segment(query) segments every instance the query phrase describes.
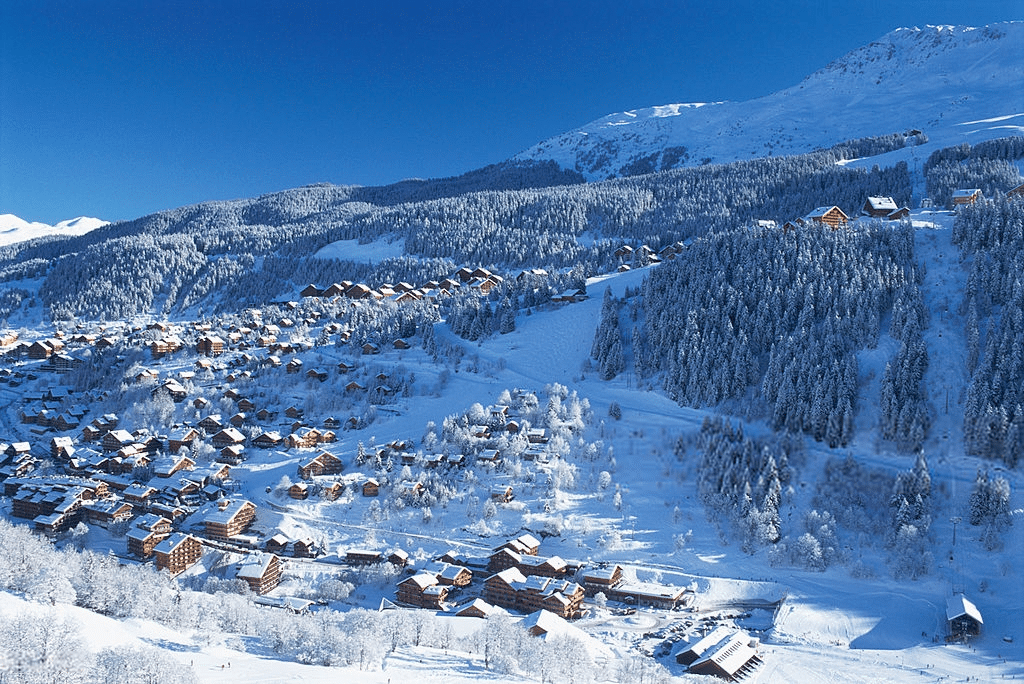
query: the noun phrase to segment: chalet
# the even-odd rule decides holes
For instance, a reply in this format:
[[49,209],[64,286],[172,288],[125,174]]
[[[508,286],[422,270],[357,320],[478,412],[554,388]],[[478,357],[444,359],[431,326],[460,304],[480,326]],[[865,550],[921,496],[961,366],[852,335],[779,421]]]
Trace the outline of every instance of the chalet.
[[427,591],[440,586],[435,575],[431,573],[419,573],[403,580],[397,585],[396,600],[402,603],[423,608],[438,608],[441,602],[447,598],[447,586],[444,592]]
[[316,476],[325,475],[335,475],[343,472],[344,466],[340,458],[329,452],[323,451],[305,464],[298,467],[298,476],[304,480],[308,480]]
[[947,606],[946,615],[951,639],[960,641],[979,635],[983,624],[983,620],[980,612],[974,604],[961,594],[957,594],[947,599]]
[[875,218],[885,218],[898,209],[897,203],[890,197],[868,197],[862,209],[863,215]]
[[129,553],[141,558],[148,558],[153,555],[155,546],[172,534],[171,521],[161,516],[153,514],[147,514],[137,519],[135,527],[126,534]]
[[294,483],[289,489],[288,494],[290,498],[298,500],[304,500],[308,499],[310,491],[309,485],[305,482]]
[[459,587],[465,587],[472,583],[473,574],[470,569],[459,565],[445,564],[435,572],[435,574],[440,584]]
[[242,412],[251,412],[255,410],[256,406],[254,402],[246,397],[243,397],[238,400],[237,405],[238,410]]
[[246,582],[252,592],[259,595],[265,594],[272,590],[280,583],[282,572],[281,562],[276,555],[268,553],[256,553],[249,556],[237,566],[236,577]]
[[83,503],[82,509],[88,522],[107,529],[112,524],[130,521],[133,516],[133,508],[128,502],[111,499],[93,499]]
[[271,411],[265,408],[259,410],[256,414],[257,420],[262,421],[268,421],[274,419],[276,416],[276,412]]
[[677,662],[687,666],[689,673],[715,676],[728,681],[739,681],[751,676],[763,661],[757,654],[758,640],[741,631],[719,626],[707,635],[692,643],[683,640],[677,645],[674,654]]
[[323,423],[324,427],[330,430],[335,430],[341,428],[341,421],[333,416],[324,419]]
[[240,499],[235,501],[223,500],[219,502],[220,509],[208,515],[204,521],[206,537],[227,541],[232,537],[242,533],[251,525],[255,518],[256,506],[248,501]]
[[183,401],[187,398],[187,390],[176,379],[170,378],[163,383],[152,390],[153,397],[163,394],[168,395],[175,403],[179,403]]
[[551,297],[551,302],[562,303],[572,303],[582,301],[588,298],[585,289],[571,289],[559,294]]
[[205,417],[198,423],[198,427],[204,430],[208,434],[214,434],[225,428],[220,414],[213,414]]
[[478,463],[490,464],[492,465],[497,464],[500,459],[500,452],[495,449],[485,449],[478,453],[476,458]]
[[314,284],[308,284],[300,293],[300,297],[320,297],[323,295],[323,291]]
[[301,418],[304,412],[303,409],[293,406],[286,407],[285,414],[286,418],[295,419]]
[[388,562],[397,567],[405,567],[409,562],[409,554],[402,549],[396,548],[388,557]]
[[420,482],[405,481],[407,482],[401,482],[398,488],[398,495],[409,500],[414,500],[421,496],[425,491],[424,485]]
[[214,356],[222,354],[225,349],[225,343],[223,339],[217,336],[207,336],[199,337],[196,348],[198,354],[209,356]]
[[334,501],[338,499],[344,491],[344,486],[341,482],[335,481],[322,486],[321,491],[321,497],[329,501]]
[[895,210],[885,217],[886,219],[891,221],[902,220],[909,218],[910,214],[910,209],[907,207],[902,207]]
[[202,546],[198,539],[190,535],[178,532],[172,534],[158,543],[154,546],[155,565],[158,570],[167,570],[172,575],[176,575],[198,562],[202,555]]
[[244,435],[233,427],[223,429],[212,436],[211,441],[214,447],[220,449],[230,445],[242,444],[245,440]]
[[327,372],[317,368],[312,368],[306,372],[306,377],[310,379],[314,379],[324,383],[328,379],[329,375]]
[[302,369],[302,363],[301,359],[293,358],[295,359],[290,360],[288,364],[286,364],[286,372],[290,374],[295,374],[299,373]]
[[538,555],[541,542],[537,538],[530,534],[524,534],[503,544],[495,549],[495,552],[503,548],[507,548],[521,555]]
[[74,452],[73,443],[71,438],[66,436],[61,436],[59,437],[55,437],[50,440],[50,454],[52,458],[57,459],[64,457],[62,454],[67,454],[69,449],[72,455]]
[[1006,192],[1006,196],[1008,199],[1013,198],[1024,198],[1024,183],[1023,183]]
[[125,488],[122,492],[122,496],[126,502],[130,503],[134,506],[142,508],[146,508],[158,490],[153,487],[136,483]]
[[317,551],[315,543],[311,537],[304,537],[293,542],[292,547],[292,553],[295,558],[309,558],[314,557]]
[[312,427],[303,427],[288,436],[288,444],[289,448],[310,448],[314,447],[321,442],[323,435],[320,431]]
[[546,609],[565,619],[579,615],[585,592],[580,585],[567,580],[541,576],[526,577],[518,568],[508,568],[486,579],[484,583],[484,599],[493,604],[529,613],[539,609]]
[[545,444],[549,442],[546,429],[542,428],[531,428],[527,430],[527,439],[530,444]]
[[103,436],[102,447],[104,452],[116,451],[125,446],[132,444],[136,441],[134,436],[125,430],[121,429],[112,429]]
[[195,466],[195,461],[189,457],[183,454],[170,454],[154,462],[153,466],[154,474],[161,478],[169,478],[180,471],[187,470],[193,470]]
[[631,258],[634,252],[634,248],[629,245],[623,245],[614,251],[614,256],[615,256],[621,259]]
[[455,614],[460,617],[469,617],[486,618],[490,616],[495,610],[493,606],[480,598],[476,598],[464,604],[456,610]]
[[199,432],[194,428],[186,426],[173,431],[168,437],[167,446],[169,452],[173,453],[177,453],[183,448],[190,448],[195,441],[199,438]]
[[266,551],[275,554],[283,554],[289,544],[289,540],[285,535],[278,533],[269,538],[265,543],[264,547]]
[[229,423],[235,428],[241,428],[245,424],[248,419],[248,414],[244,412],[238,412],[229,419]]
[[403,339],[399,338],[394,341],[393,344],[394,348],[400,350],[405,350],[411,348],[411,345]]
[[848,223],[849,217],[837,206],[832,206],[818,207],[803,218],[805,223],[814,223],[820,225],[826,225],[830,227],[834,230],[844,226]]
[[358,566],[376,564],[383,562],[382,552],[364,549],[351,549],[346,554],[345,560],[348,565]]
[[687,589],[650,582],[640,582],[623,579],[613,586],[601,589],[609,600],[620,601],[637,605],[670,610],[687,603]]
[[362,486],[362,495],[365,497],[374,497],[379,495],[379,490],[380,486],[378,480],[371,478],[365,481]]
[[259,448],[264,449],[269,449],[280,445],[285,439],[276,431],[268,431],[259,435],[253,440],[253,444]]
[[355,381],[352,381],[345,385],[345,390],[349,392],[361,391],[366,389],[365,386]]
[[378,345],[371,343],[365,343],[362,348],[362,353],[365,355],[375,355],[380,353],[380,349]]
[[509,503],[513,500],[514,496],[512,487],[507,485],[500,485],[492,488],[490,492],[490,499],[498,503]]
[[957,189],[952,194],[952,203],[954,207],[961,205],[973,204],[984,197],[983,196],[981,189],[973,188],[975,189]]
[[585,590],[588,595],[593,595],[599,592],[605,592],[619,584],[623,578],[623,572],[621,566],[616,563],[610,566],[598,567],[586,570],[582,573],[581,578]]
[[353,370],[356,367],[352,364],[347,363],[343,361],[339,362],[337,366],[339,373],[345,374]]

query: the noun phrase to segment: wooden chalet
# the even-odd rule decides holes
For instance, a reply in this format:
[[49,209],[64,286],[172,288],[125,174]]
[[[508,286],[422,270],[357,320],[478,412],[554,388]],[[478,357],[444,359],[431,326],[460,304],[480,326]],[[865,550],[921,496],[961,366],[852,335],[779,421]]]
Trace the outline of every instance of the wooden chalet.
[[214,356],[222,354],[225,350],[225,341],[218,336],[205,335],[199,338],[196,347],[197,353],[207,356]]
[[315,543],[311,537],[304,537],[293,542],[292,547],[292,555],[297,558],[312,558],[316,553],[316,547]]
[[490,492],[490,499],[498,503],[509,503],[514,499],[514,495],[512,487],[508,485],[500,485],[492,488]]
[[447,600],[448,586],[440,585],[435,575],[431,573],[419,573],[403,580],[397,585],[396,598],[398,602],[423,608],[438,609],[443,601]]
[[406,350],[411,348],[411,346],[408,342],[403,339],[399,338],[394,341],[393,344],[394,348],[400,350]]
[[224,422],[220,414],[212,414],[205,417],[198,422],[197,426],[203,430],[208,434],[214,434],[225,428]]
[[241,444],[246,440],[243,434],[233,427],[223,429],[212,436],[211,441],[215,448],[221,449],[227,446]]
[[479,598],[475,598],[459,607],[454,614],[460,617],[468,617],[487,618],[495,611],[494,606]]
[[173,431],[168,435],[167,448],[170,453],[177,453],[183,448],[190,448],[195,441],[199,438],[199,430],[186,426]]
[[397,567],[405,567],[409,562],[409,553],[397,547],[388,557],[388,562]]
[[327,451],[323,451],[308,462],[298,467],[298,476],[304,480],[309,480],[316,476],[325,475],[336,475],[342,473],[344,468],[342,461],[335,455]]
[[112,524],[127,522],[133,518],[133,508],[131,504],[122,500],[108,499],[93,499],[83,503],[82,508],[85,518],[88,523],[107,528]]
[[563,618],[575,617],[579,615],[585,592],[581,586],[571,581],[541,576],[528,577],[515,567],[506,569],[487,578],[484,583],[483,598],[492,604],[528,613],[541,609],[546,609]]
[[125,430],[121,429],[112,429],[103,436],[101,444],[104,452],[116,451],[131,444],[135,443],[136,439],[132,434]]
[[298,374],[302,369],[303,364],[301,359],[294,358],[288,362],[285,367],[287,373],[292,374]]
[[293,405],[285,409],[285,417],[292,419],[297,419],[302,418],[304,410]]
[[192,471],[195,467],[195,461],[189,457],[183,454],[170,454],[154,462],[154,473],[157,477],[164,478],[168,478],[181,471],[187,470]]
[[588,595],[593,595],[599,592],[606,592],[620,583],[623,578],[623,572],[621,567],[617,563],[610,566],[592,568],[586,570],[582,573],[581,578],[585,590]]
[[237,403],[237,407],[240,412],[250,412],[255,411],[256,405],[253,401],[245,397],[241,397]]
[[367,343],[363,345],[362,350],[363,355],[375,355],[380,353],[380,349],[378,345],[371,343]]
[[445,564],[436,570],[435,574],[440,584],[459,587],[465,587],[471,584],[473,577],[473,573],[469,568],[459,565]]
[[221,449],[217,458],[218,462],[234,465],[241,464],[244,460],[244,446],[240,444],[232,444]]
[[950,639],[960,641],[964,641],[971,637],[979,636],[983,623],[982,615],[975,605],[961,594],[957,594],[947,599],[946,615]]
[[263,449],[269,449],[277,446],[284,442],[284,438],[276,431],[267,431],[254,438],[253,443],[256,447]]
[[278,533],[269,538],[264,545],[265,550],[274,554],[283,554],[290,542],[288,538],[284,534]]
[[849,217],[837,206],[832,206],[818,207],[803,218],[805,223],[812,223],[820,225],[826,225],[834,230],[845,226],[849,221]]
[[127,534],[127,541],[128,551],[137,557],[145,559],[150,557],[154,554],[155,546],[172,534],[171,520],[155,514],[147,514],[136,519],[136,525]]
[[1007,199],[1014,198],[1024,198],[1024,183],[1023,183],[1006,192]]
[[976,202],[984,197],[981,189],[974,188],[972,189],[958,189],[954,191],[951,198],[953,206],[967,205],[976,203]]
[[236,571],[236,578],[245,581],[251,591],[256,594],[260,595],[268,593],[280,583],[282,572],[282,563],[276,555],[269,553],[254,553],[238,565]]
[[740,681],[752,676],[756,670],[763,662],[757,653],[759,641],[740,630],[719,626],[705,636],[693,642],[685,641],[678,642],[673,654],[678,664],[686,665],[689,673],[715,676],[730,682]]
[[327,484],[323,485],[321,489],[321,497],[329,501],[334,501],[338,499],[344,491],[344,485],[338,481],[334,481]]
[[348,565],[359,566],[378,564],[384,561],[383,555],[380,551],[376,551],[365,549],[352,549],[346,552],[345,561]]
[[868,197],[862,209],[862,214],[874,218],[886,218],[893,212],[899,208],[892,197]]
[[379,490],[380,486],[378,481],[373,478],[368,478],[362,485],[362,495],[365,497],[374,497],[379,495]]
[[204,521],[205,531],[206,536],[212,539],[227,541],[234,536],[242,533],[254,522],[256,511],[256,505],[246,500],[241,499],[237,500],[221,500],[220,509],[208,515]]
[[290,498],[298,500],[304,500],[308,499],[310,492],[310,486],[305,482],[294,483],[289,489],[288,494]]
[[157,570],[167,570],[172,575],[177,575],[190,567],[200,560],[202,553],[202,545],[199,540],[191,535],[178,532],[172,534],[158,543],[153,550]]
[[536,555],[538,554],[541,543],[537,538],[530,534],[523,534],[516,538],[508,541],[501,545],[495,548],[495,552],[503,548],[507,548],[521,555]]

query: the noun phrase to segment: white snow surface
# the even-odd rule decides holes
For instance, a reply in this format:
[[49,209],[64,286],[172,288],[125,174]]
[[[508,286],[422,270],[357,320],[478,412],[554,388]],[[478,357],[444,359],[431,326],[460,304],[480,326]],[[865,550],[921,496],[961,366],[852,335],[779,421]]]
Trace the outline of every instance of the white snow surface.
[[[694,613],[645,609],[624,617],[599,609],[574,624],[595,640],[590,650],[599,670],[610,674],[641,645],[657,646],[645,634],[709,615],[750,612],[737,626],[763,630],[758,682],[907,682],[1024,677],[1024,594],[1020,591],[1024,522],[1018,509],[1001,553],[985,551],[975,530],[962,525],[953,549],[951,517],[964,509],[977,468],[988,464],[963,454],[961,397],[969,377],[963,367],[963,317],[956,312],[965,275],[950,239],[953,218],[946,212],[915,211],[916,258],[928,266],[923,291],[931,325],[923,332],[932,361],[926,382],[935,416],[925,448],[934,482],[946,493],[936,503],[933,526],[935,563],[930,574],[919,581],[895,580],[877,549],[820,573],[770,565],[766,553],[746,554],[706,519],[689,463],[678,461],[671,451],[678,435],[694,435],[709,412],[677,406],[656,388],[639,387],[629,372],[607,383],[585,368],[606,285],[618,296],[641,284],[649,268],[594,278],[587,284],[591,299],[519,316],[516,331],[466,346],[482,370],[471,370],[469,358],[438,392],[430,390],[440,371],[420,348],[390,352],[386,362],[415,370],[418,389],[365,431],[343,432],[331,451],[349,459],[360,441],[418,437],[429,420],[437,423],[474,402],[493,404],[503,388],[520,387],[538,389],[557,381],[590,401],[603,442],[615,451],[614,483],[622,488],[623,510],[593,492],[591,467],[581,463],[578,486],[547,502],[541,488],[519,482],[516,500],[485,525],[468,522],[464,503],[436,509],[428,526],[413,509],[377,524],[366,518],[367,500],[358,496],[337,502],[295,501],[267,492],[312,452],[260,452],[231,472],[242,493],[259,506],[259,528],[324,540],[330,549],[403,547],[416,557],[434,557],[451,548],[478,555],[526,529],[537,534],[553,521],[564,527],[563,535],[543,538],[542,553],[566,558],[620,563],[631,580],[695,587]],[[476,682],[525,680],[484,669],[480,655],[455,649],[402,648],[386,657],[382,670],[313,667],[273,658],[238,635],[174,634],[164,626],[137,620],[116,621],[67,606],[45,607],[0,592],[0,616],[35,610],[62,610],[82,624],[84,637],[95,652],[112,644],[145,642],[192,666],[203,682],[368,681]],[[892,472],[909,468],[913,460],[878,438],[877,380],[893,350],[886,334],[877,347],[859,357],[862,380],[855,440],[841,453]],[[942,643],[946,601],[955,588],[963,589],[985,617],[983,634],[966,646]],[[797,514],[808,506],[817,470],[837,452],[808,439],[806,458],[790,499]],[[331,572],[331,564],[291,563],[274,595],[287,596],[309,574]],[[382,598],[393,598],[393,585],[363,585],[346,607],[376,608]],[[435,615],[468,643],[482,620]],[[280,408],[303,399],[304,387],[283,385],[276,399]],[[1017,510],[1024,476],[1015,471],[999,471],[1010,480]],[[91,531],[98,551],[125,543]],[[12,409],[2,412],[6,432],[21,434]],[[690,681],[683,669],[662,658],[676,681]],[[373,472],[352,468],[342,478],[356,483]],[[327,367],[338,353],[327,346],[316,352]],[[743,424],[748,435],[768,432],[762,421]],[[478,491],[505,475],[482,472]],[[622,420],[607,418],[611,401],[621,404]],[[869,570],[867,578],[850,575],[854,562]],[[795,518],[784,525],[786,535],[799,530]],[[436,334],[454,341],[446,327],[439,324]],[[782,599],[778,613],[766,606]]]
[[920,130],[930,138],[923,155],[943,146],[1021,134],[1024,123],[1024,22],[1005,22],[980,28],[944,26],[898,29],[838,59],[792,87],[746,102],[662,105],[611,114],[572,131],[545,140],[514,157],[518,160],[553,160],[565,168],[579,170],[589,181],[621,176],[623,165],[653,156],[655,168],[662,169],[658,155],[667,148],[684,146],[689,154],[684,166],[802,153],[861,137]]
[[76,236],[85,234],[95,229],[110,224],[98,218],[82,217],[62,221],[52,226],[41,222],[30,222],[11,214],[0,214],[0,247],[41,237],[54,236]]

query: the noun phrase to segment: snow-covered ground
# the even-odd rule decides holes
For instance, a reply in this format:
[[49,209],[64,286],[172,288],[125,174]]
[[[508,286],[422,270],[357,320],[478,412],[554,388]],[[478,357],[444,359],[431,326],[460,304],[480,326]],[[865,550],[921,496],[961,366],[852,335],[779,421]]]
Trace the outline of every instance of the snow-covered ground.
[[382,238],[370,243],[362,244],[357,240],[343,240],[330,243],[319,250],[313,255],[318,258],[357,262],[377,263],[386,259],[399,257],[404,254],[404,242]]
[[[990,465],[962,455],[962,396],[965,385],[963,321],[956,309],[965,276],[950,238],[952,219],[947,213],[915,212],[917,260],[928,267],[923,292],[931,320],[924,336],[932,361],[927,378],[934,418],[925,449],[937,491],[933,527],[935,565],[928,576],[918,581],[892,579],[878,542],[846,538],[847,552],[861,556],[820,573],[773,566],[764,551],[749,556],[710,523],[696,494],[694,461],[678,461],[672,450],[678,437],[696,434],[708,412],[677,406],[656,389],[641,388],[629,373],[605,383],[589,367],[588,357],[605,286],[618,296],[641,284],[647,269],[599,277],[588,283],[589,300],[519,316],[515,332],[464,345],[468,356],[441,384],[440,370],[420,348],[388,352],[376,362],[402,367],[416,374],[416,390],[364,431],[344,432],[332,451],[350,457],[359,442],[419,439],[428,421],[437,423],[474,403],[493,404],[503,389],[517,387],[538,390],[555,381],[588,400],[596,418],[587,435],[614,451],[614,463],[579,464],[578,482],[553,501],[545,500],[543,487],[522,485],[515,501],[484,526],[468,519],[465,503],[436,510],[428,524],[417,511],[393,512],[385,521],[368,518],[369,500],[356,496],[334,502],[294,501],[272,491],[284,475],[292,477],[302,454],[258,451],[232,474],[242,493],[259,505],[258,528],[322,540],[331,551],[369,545],[406,548],[416,557],[434,557],[451,548],[481,554],[522,529],[562,531],[543,540],[542,552],[585,561],[619,561],[642,580],[697,587],[693,612],[641,611],[625,618],[599,609],[578,625],[595,640],[594,660],[607,665],[659,640],[646,635],[707,616],[748,611],[738,624],[761,631],[764,664],[757,682],[903,682],[1024,677],[1024,595],[1021,591],[1022,516],[1007,534],[1004,552],[987,552],[967,524],[960,526],[954,549],[951,518],[964,510],[977,467]],[[382,671],[365,672],[312,667],[278,660],[231,635],[175,634],[156,624],[109,620],[78,609],[60,607],[80,622],[90,649],[140,641],[162,648],[184,663],[191,663],[202,681],[316,681],[350,677],[369,682],[406,681],[467,682],[494,678],[475,653],[403,648],[387,657]],[[878,351],[860,356],[862,385],[856,439],[842,453],[893,472],[911,467],[912,460],[878,438],[872,403],[891,345],[880,344]],[[985,617],[984,633],[968,646],[944,644],[944,602],[954,589],[966,591]],[[782,513],[798,514],[808,506],[813,480],[825,459],[840,453],[808,440],[799,482]],[[594,491],[595,471],[608,468],[622,495],[621,509]],[[373,608],[394,595],[389,585],[358,590],[346,605]],[[343,258],[383,258],[393,246],[384,243],[361,247],[345,242]],[[332,571],[328,564],[292,564],[280,594],[310,573]],[[9,595],[0,595],[0,614],[51,610]],[[475,619],[440,616],[466,637],[482,624]],[[123,553],[123,541],[90,532],[95,548]],[[308,361],[327,366],[342,358],[334,347],[323,347]],[[281,407],[304,400],[304,385],[275,394]],[[3,410],[5,429],[11,437],[24,434],[11,409]],[[1024,483],[1018,473],[1001,471],[1017,494]],[[777,614],[749,606],[783,600]],[[344,477],[353,483],[373,473],[348,470]],[[622,406],[621,421],[607,416],[612,401]],[[678,677],[684,671],[662,656],[661,661]],[[744,426],[752,434],[768,432],[763,424]],[[5,386],[2,396],[13,403],[17,393]],[[505,475],[484,475],[480,488]],[[850,575],[852,560],[859,561],[859,578]],[[794,532],[797,522],[786,520],[783,533]],[[456,342],[439,326],[438,337]]]

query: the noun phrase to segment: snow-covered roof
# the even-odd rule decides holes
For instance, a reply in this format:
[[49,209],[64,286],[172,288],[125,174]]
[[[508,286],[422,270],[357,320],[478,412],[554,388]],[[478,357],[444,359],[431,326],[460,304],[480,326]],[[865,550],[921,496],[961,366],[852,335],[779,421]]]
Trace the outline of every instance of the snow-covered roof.
[[961,594],[957,594],[947,599],[947,620],[952,620],[965,615],[970,617],[977,621],[980,625],[984,623],[980,612],[975,605]]
[[898,208],[892,197],[867,197],[867,203],[875,210],[883,210],[892,211]]

